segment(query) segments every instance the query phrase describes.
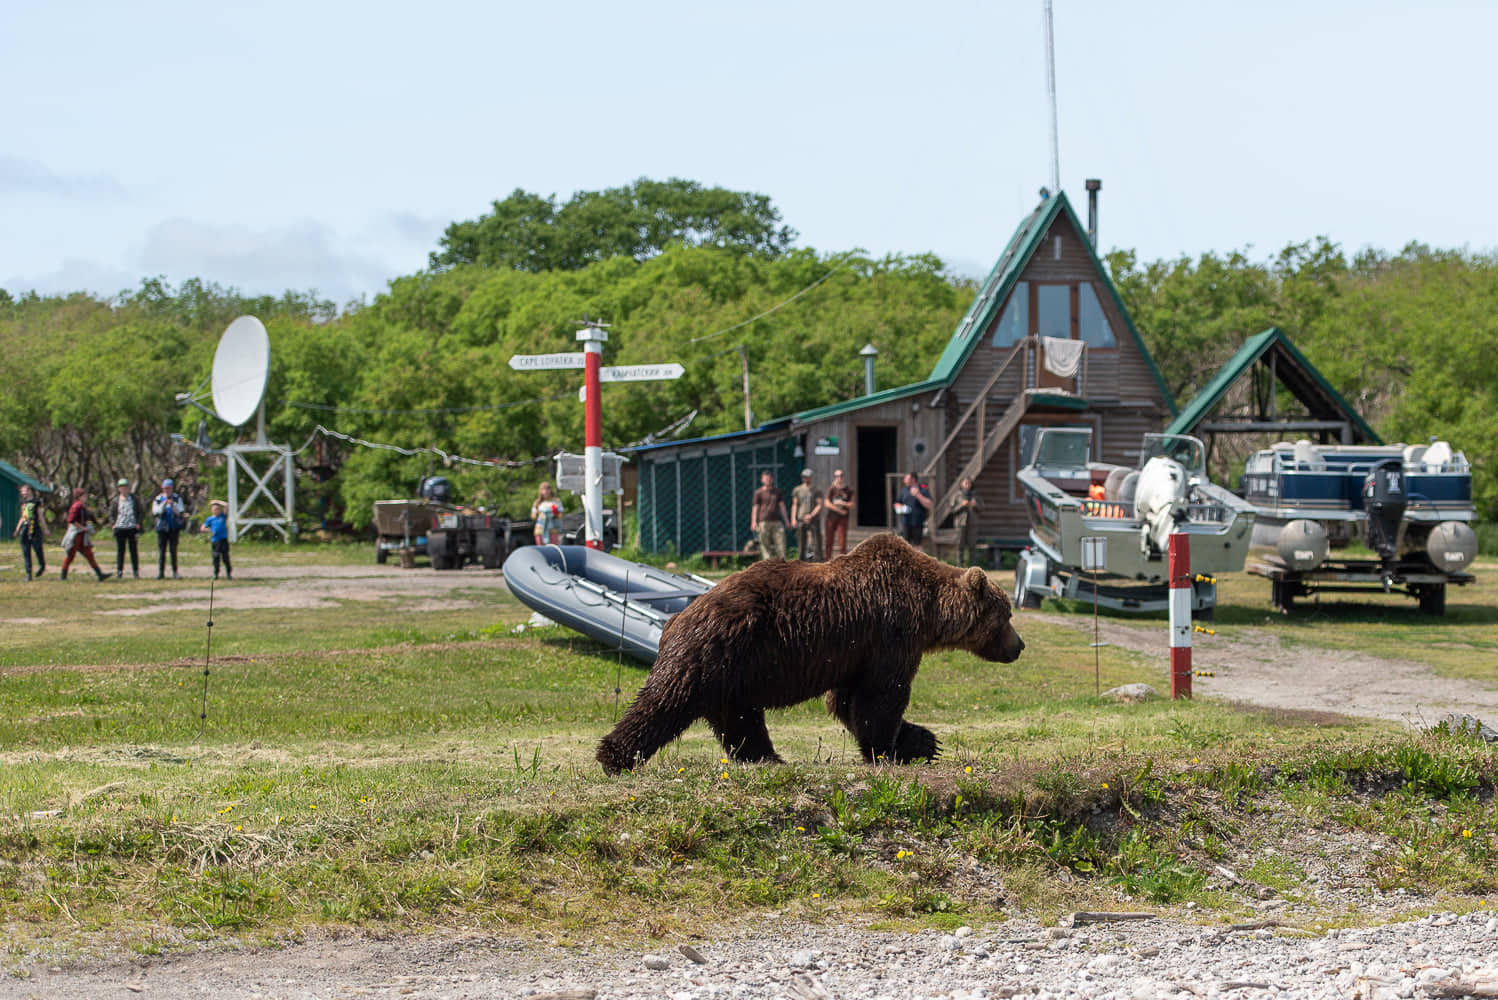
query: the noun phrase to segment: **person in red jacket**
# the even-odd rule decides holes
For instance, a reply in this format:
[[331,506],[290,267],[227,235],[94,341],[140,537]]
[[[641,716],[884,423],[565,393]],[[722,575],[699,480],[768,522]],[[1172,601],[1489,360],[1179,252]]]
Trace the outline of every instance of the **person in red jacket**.
[[81,553],[101,581],[108,578],[97,562],[90,539],[92,528],[92,518],[86,507],[87,494],[83,487],[75,487],[72,493],[73,501],[69,509],[66,520],[67,526],[62,545],[65,554],[60,573],[61,578],[65,580],[74,557]]

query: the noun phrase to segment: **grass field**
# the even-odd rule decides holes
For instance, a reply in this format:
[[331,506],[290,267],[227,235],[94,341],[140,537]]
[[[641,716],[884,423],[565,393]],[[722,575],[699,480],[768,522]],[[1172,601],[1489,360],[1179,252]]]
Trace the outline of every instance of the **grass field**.
[[[909,713],[941,736],[945,753],[932,766],[870,768],[817,703],[773,714],[770,727],[786,766],[729,765],[702,724],[637,772],[606,779],[591,751],[642,682],[643,669],[566,630],[520,628],[530,614],[486,573],[426,574],[374,566],[366,548],[238,546],[235,583],[216,589],[210,629],[206,578],[116,583],[0,580],[0,916],[9,955],[114,945],[150,952],[222,935],[264,941],[316,924],[408,932],[463,927],[540,932],[561,940],[662,935],[688,924],[750,920],[769,909],[813,921],[982,922],[1019,908],[1049,916],[1071,909],[1196,905],[1204,915],[1251,912],[1254,897],[1215,874],[1220,866],[1279,894],[1304,923],[1367,919],[1357,906],[1333,907],[1311,893],[1322,837],[1371,844],[1358,884],[1369,893],[1404,888],[1411,906],[1490,907],[1498,891],[1497,750],[1470,738],[1308,713],[1239,710],[1206,700],[1121,704],[1094,692],[1140,680],[1167,689],[1160,659],[1090,645],[1086,633],[1028,619],[1022,660],[1004,667],[954,653],[926,658]],[[1226,577],[1215,626],[1226,633],[1265,628],[1305,646],[1415,655],[1438,671],[1498,684],[1498,594],[1480,584],[1452,596],[1449,621],[1422,619],[1407,598],[1320,606],[1304,619],[1271,615],[1264,580]],[[1479,581],[1498,579],[1498,563],[1483,562]]]

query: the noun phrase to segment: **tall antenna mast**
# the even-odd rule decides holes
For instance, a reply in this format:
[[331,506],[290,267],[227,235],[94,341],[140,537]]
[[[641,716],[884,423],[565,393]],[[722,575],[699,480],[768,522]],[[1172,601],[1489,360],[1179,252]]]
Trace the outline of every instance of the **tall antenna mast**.
[[1052,0],[1045,0],[1044,4],[1047,86],[1050,114],[1051,166],[1052,192],[1060,193],[1061,188],[1059,177],[1059,148],[1057,103],[1055,73]]

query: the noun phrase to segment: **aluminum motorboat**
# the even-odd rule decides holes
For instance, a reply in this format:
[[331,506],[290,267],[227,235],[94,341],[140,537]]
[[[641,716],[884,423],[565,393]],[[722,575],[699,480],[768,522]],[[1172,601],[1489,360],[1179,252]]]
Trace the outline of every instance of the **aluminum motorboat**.
[[1038,431],[1031,461],[1019,473],[1030,521],[1030,544],[1020,556],[1013,599],[1018,606],[1037,607],[1043,597],[1095,597],[1099,604],[1124,611],[1153,611],[1168,608],[1170,535],[1184,535],[1189,546],[1193,611],[1210,612],[1216,601],[1215,574],[1242,570],[1249,548],[1255,514],[1251,505],[1207,477],[1204,442],[1189,435],[1145,434],[1137,468],[1095,460],[1091,428],[1043,428]]

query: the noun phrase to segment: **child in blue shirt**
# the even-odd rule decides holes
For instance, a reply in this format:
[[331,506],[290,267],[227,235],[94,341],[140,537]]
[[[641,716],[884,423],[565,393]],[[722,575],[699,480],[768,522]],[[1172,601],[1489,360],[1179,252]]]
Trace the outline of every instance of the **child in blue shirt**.
[[225,506],[221,501],[212,501],[211,506],[212,513],[204,522],[201,532],[210,534],[213,566],[213,578],[218,579],[221,559],[226,578],[232,581],[232,569],[230,561],[230,547],[227,518],[224,512]]

